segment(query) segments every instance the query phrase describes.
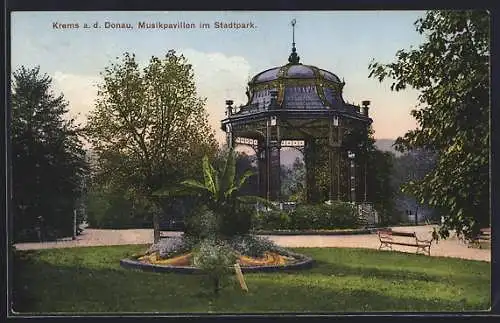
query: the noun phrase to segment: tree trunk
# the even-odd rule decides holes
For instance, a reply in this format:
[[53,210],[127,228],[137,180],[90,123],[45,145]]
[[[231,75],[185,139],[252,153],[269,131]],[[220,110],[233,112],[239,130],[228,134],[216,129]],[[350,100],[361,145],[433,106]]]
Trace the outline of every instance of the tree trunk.
[[160,238],[160,228],[159,213],[157,212],[156,211],[153,215],[153,227],[154,239],[154,243],[155,243],[159,242]]
[[215,277],[213,283],[214,281],[214,294],[217,295],[219,294],[220,286],[220,279],[217,277]]
[[[160,238],[160,216],[163,212],[162,213],[163,210],[160,201],[157,197],[152,197],[152,201],[153,201],[155,205],[155,209],[153,212],[153,236],[154,234],[153,242],[155,243],[159,242]],[[152,196],[151,193],[154,189],[150,189],[149,194],[150,198]],[[149,186],[152,187],[152,185]]]
[[416,205],[415,214],[415,225],[418,225],[418,204]]

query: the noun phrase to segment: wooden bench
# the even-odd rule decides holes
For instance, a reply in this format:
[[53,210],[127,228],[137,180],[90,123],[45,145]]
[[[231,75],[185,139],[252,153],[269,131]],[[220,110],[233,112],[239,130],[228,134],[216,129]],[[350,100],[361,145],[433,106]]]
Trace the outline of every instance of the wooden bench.
[[412,246],[417,248],[416,254],[422,253],[430,256],[430,249],[432,240],[424,240],[418,239],[415,232],[401,232],[389,230],[378,230],[377,232],[380,242],[379,250],[386,247],[392,251],[392,245]]
[[475,246],[481,248],[482,248],[482,244],[490,244],[491,242],[491,228],[482,228],[477,236],[472,239],[469,240],[468,248]]

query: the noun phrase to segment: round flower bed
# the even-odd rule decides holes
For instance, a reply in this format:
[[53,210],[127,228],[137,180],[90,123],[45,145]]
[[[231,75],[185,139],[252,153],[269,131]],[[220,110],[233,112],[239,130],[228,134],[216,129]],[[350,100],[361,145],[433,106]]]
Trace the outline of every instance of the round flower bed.
[[[271,271],[310,268],[313,263],[312,259],[304,255],[291,252],[283,248],[277,246],[267,239],[250,236],[238,237],[226,243],[234,252],[236,257],[236,261],[240,266],[243,272]],[[127,259],[123,259],[120,263],[122,267],[158,272],[197,273],[202,271],[194,265],[194,253],[189,247],[189,242],[184,240],[182,237],[162,239],[159,243],[154,245],[142,255],[136,255]]]

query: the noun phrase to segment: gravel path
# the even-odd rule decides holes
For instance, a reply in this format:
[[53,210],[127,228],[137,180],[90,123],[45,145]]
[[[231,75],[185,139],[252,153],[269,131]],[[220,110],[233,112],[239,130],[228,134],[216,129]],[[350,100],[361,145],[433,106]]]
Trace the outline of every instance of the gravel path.
[[[54,242],[36,243],[24,243],[16,244],[16,248],[20,250],[27,250],[56,248],[111,245],[140,244],[148,244],[152,242],[153,238],[153,231],[148,229],[113,230],[95,229],[86,229],[76,240],[66,239]],[[278,236],[266,236],[278,244],[285,247],[334,247],[378,249],[380,244],[376,234],[368,234],[364,235],[344,235],[334,236],[330,235]],[[491,262],[491,249],[485,249],[469,248],[458,240],[453,234],[446,240],[441,240],[436,244],[434,241],[431,250],[431,256],[441,256],[486,261]],[[414,227],[393,227],[394,230],[410,232],[415,232],[420,239],[431,239],[432,226],[418,226]],[[393,250],[415,253],[415,247],[393,246]],[[169,235],[179,235],[182,233],[176,232],[170,232]]]

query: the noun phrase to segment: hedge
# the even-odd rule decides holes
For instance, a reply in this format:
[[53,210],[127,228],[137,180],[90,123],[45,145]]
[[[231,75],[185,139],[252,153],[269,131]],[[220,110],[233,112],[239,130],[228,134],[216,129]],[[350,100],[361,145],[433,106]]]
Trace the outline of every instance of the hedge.
[[335,202],[330,205],[326,204],[306,205],[300,205],[294,210],[289,211],[281,210],[260,211],[256,213],[253,223],[253,230],[309,230],[332,229],[353,229],[362,227],[365,223],[358,216],[355,206],[349,203],[343,202]]

